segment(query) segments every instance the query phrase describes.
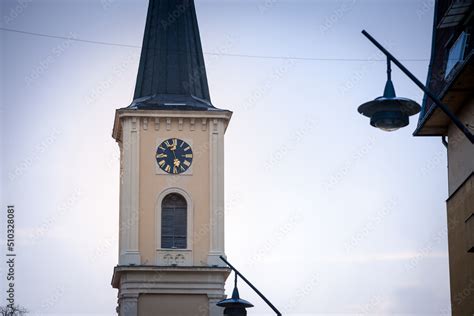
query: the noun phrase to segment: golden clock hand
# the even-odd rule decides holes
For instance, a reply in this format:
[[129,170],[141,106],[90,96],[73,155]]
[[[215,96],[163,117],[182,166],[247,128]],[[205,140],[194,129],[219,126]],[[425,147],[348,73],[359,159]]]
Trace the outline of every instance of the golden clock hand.
[[174,161],[173,162],[174,166],[179,167],[180,163],[179,159],[177,159],[175,152],[176,146],[173,151],[173,149],[169,149],[172,151],[174,157]]

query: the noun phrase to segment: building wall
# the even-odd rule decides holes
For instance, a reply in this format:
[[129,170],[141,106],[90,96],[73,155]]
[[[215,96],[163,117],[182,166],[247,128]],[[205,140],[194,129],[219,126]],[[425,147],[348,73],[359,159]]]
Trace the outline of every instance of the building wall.
[[[474,245],[474,225],[473,221],[474,207],[474,147],[465,136],[457,127],[450,125],[448,139],[448,172],[449,198],[447,202],[449,257],[452,315],[457,316],[474,315],[474,253],[468,252]],[[474,127],[474,99],[465,105],[462,111],[457,114],[462,122]]]
[[[466,179],[474,169],[474,147],[462,132],[455,126],[452,123],[448,131],[448,139],[449,143],[448,150],[448,181],[449,195],[453,194]],[[471,99],[462,109],[457,115],[461,121],[470,126],[474,127],[474,103],[474,99]],[[474,128],[471,128],[471,131],[474,131]]]
[[[183,112],[170,110],[141,113],[124,111],[119,114],[119,125],[114,129],[121,148],[120,220],[119,265],[170,265],[175,264],[185,266],[222,266],[226,265],[218,257],[224,254],[224,133],[231,115],[230,111],[202,112]],[[188,234],[187,249],[161,249],[161,202],[166,195],[173,192],[180,193],[188,202]],[[186,172],[175,175],[166,173],[158,167],[156,160],[156,148],[165,140],[171,138],[180,138],[192,146],[193,156],[192,164]]]
[[468,218],[474,214],[474,176],[471,176],[454,195],[449,198],[447,202],[448,222],[448,236],[450,269],[451,300],[452,308],[452,314],[456,316],[474,315],[474,253],[467,251],[474,245],[473,232],[474,226],[469,221],[474,219]]
[[176,316],[209,316],[209,301],[207,295],[184,295],[186,294],[178,295],[156,294],[149,294],[147,295],[140,295],[138,301],[138,316],[147,316],[156,315],[159,311],[159,315]]

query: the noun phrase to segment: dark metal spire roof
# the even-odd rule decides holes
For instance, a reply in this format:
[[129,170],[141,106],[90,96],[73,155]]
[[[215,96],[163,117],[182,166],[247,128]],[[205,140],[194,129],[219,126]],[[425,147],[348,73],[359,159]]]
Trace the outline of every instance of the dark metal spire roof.
[[139,66],[133,103],[129,107],[143,109],[168,109],[201,110],[215,109],[211,103],[195,8],[194,0],[150,0],[149,5]]

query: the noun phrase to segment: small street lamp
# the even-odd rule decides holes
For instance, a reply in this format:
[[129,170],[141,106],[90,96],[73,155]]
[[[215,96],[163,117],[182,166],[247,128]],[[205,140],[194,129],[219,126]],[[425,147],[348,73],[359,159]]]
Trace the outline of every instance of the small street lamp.
[[393,131],[408,125],[410,116],[417,114],[420,110],[420,105],[414,101],[406,98],[396,97],[395,92],[391,78],[391,61],[416,84],[435,104],[438,107],[444,112],[472,143],[474,143],[474,136],[469,130],[454,114],[448,107],[440,101],[438,97],[434,94],[426,87],[404,66],[389,52],[368,33],[363,29],[362,34],[368,38],[374,45],[386,55],[387,59],[387,81],[383,96],[362,104],[358,109],[359,113],[370,118],[370,124],[375,127],[379,128],[386,131]]
[[224,316],[246,316],[247,314],[246,308],[250,308],[254,305],[244,299],[240,299],[238,290],[237,285],[237,273],[233,273],[235,274],[234,289],[231,298],[223,300],[217,303],[217,306],[224,307]]
[[232,265],[222,256],[219,258],[226,263],[235,274],[235,283],[233,293],[231,298],[223,300],[217,303],[217,306],[225,307],[224,312],[224,316],[242,316],[247,315],[246,309],[254,306],[249,302],[240,298],[237,286],[237,275],[254,290],[267,304],[276,314],[278,316],[282,315],[278,310],[265,296]]

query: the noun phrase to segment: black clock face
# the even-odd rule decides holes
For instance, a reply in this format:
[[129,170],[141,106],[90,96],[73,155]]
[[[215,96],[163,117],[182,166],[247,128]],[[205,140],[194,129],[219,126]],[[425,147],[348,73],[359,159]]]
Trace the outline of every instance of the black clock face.
[[184,172],[191,166],[193,158],[193,153],[190,145],[183,141],[177,138],[171,138],[164,141],[158,146],[156,153],[156,160],[160,168],[164,171],[171,174],[179,174]]

